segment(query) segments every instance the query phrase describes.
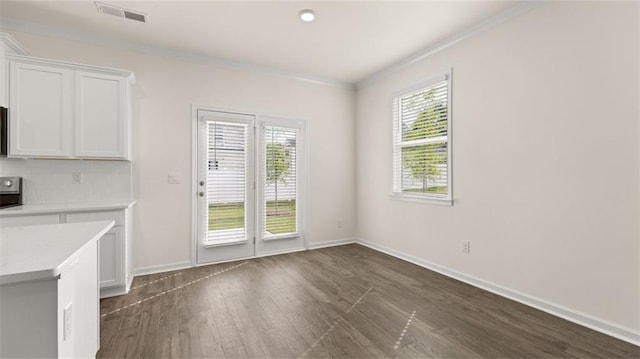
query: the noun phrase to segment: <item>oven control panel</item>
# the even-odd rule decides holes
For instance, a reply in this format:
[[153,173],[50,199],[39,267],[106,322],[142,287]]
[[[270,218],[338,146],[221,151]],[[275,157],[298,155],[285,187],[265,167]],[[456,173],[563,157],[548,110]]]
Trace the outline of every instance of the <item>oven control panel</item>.
[[22,177],[0,177],[0,208],[22,205]]

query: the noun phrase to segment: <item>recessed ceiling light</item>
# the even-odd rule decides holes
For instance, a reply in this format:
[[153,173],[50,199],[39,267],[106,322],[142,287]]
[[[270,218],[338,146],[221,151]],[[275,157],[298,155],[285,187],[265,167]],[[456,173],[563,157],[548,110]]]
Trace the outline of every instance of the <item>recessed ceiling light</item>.
[[303,22],[310,22],[314,21],[315,17],[315,13],[313,10],[309,9],[304,9],[306,10],[302,10],[299,14],[300,18]]

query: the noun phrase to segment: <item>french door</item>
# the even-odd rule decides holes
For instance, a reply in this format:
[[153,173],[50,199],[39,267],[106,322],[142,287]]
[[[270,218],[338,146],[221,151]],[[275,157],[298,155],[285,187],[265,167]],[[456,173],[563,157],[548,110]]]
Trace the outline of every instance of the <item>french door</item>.
[[304,122],[236,113],[197,109],[197,156],[196,264],[203,264],[285,252],[303,249],[305,245],[304,230]]

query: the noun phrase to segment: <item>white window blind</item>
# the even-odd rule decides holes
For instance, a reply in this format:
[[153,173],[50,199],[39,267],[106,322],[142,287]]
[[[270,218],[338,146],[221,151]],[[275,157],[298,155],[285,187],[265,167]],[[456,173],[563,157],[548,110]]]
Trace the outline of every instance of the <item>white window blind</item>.
[[262,216],[263,232],[264,238],[284,236],[298,233],[299,219],[298,212],[298,183],[297,152],[299,128],[264,125],[264,139],[263,176],[262,180],[264,189],[262,206],[263,210]]
[[219,244],[247,240],[246,226],[247,216],[247,194],[246,184],[248,165],[248,132],[248,126],[244,124],[215,121],[207,121],[207,171],[206,182],[207,188],[205,226],[208,229],[204,245]]
[[397,195],[429,199],[451,200],[450,123],[450,75],[447,73],[419,89],[408,92],[393,99],[393,193]]

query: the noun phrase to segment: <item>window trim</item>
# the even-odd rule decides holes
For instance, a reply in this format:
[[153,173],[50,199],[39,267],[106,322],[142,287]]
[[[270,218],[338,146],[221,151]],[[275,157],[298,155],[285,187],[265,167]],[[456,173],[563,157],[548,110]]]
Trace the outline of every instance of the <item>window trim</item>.
[[[392,95],[391,104],[391,172],[391,191],[389,195],[390,199],[419,203],[450,206],[454,205],[453,184],[453,135],[452,88],[452,77],[453,69],[451,68],[435,76]],[[396,107],[393,103],[399,98],[413,94],[417,91],[427,88],[443,80],[447,80],[447,186],[448,192],[446,195],[436,194],[426,194],[399,192],[395,191],[397,168],[399,164],[396,163],[394,153],[398,145],[401,148],[406,146],[407,142],[396,144],[396,139],[398,135],[394,129],[395,127]],[[410,141],[415,145],[423,143],[436,142],[430,139]]]

